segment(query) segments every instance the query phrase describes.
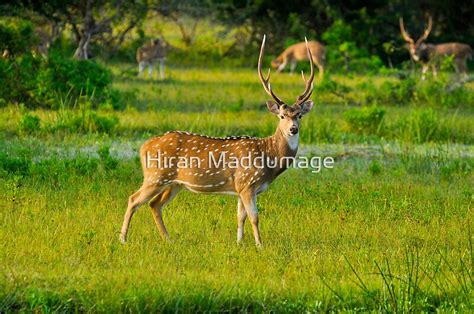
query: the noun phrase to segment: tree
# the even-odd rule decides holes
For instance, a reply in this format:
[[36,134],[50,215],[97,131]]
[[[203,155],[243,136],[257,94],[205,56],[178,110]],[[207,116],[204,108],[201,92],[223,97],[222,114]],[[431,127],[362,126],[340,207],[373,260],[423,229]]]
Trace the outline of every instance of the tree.
[[[124,40],[126,34],[138,24],[145,16],[148,8],[146,0],[55,0],[50,0],[39,2],[27,0],[25,1],[19,1],[18,5],[28,8],[44,16],[53,21],[70,25],[75,36],[77,47],[74,54],[75,59],[88,59],[90,56],[90,43],[98,41],[115,51]],[[116,31],[118,24],[123,26],[120,31]]]

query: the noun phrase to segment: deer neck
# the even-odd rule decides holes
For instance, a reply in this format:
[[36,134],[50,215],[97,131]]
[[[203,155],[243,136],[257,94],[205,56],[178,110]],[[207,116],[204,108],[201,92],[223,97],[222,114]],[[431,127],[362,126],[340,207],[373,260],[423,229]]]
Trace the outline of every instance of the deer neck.
[[288,136],[278,127],[275,132],[274,135],[268,138],[269,142],[269,146],[272,154],[279,158],[286,157],[295,157],[298,149],[299,139],[299,133],[293,136]]

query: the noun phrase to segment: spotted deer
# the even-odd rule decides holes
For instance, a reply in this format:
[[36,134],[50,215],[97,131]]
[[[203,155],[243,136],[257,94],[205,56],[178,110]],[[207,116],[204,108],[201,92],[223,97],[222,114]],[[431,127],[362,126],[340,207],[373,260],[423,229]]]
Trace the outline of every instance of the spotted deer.
[[[290,166],[297,152],[301,118],[313,108],[313,102],[309,99],[312,93],[314,74],[311,52],[307,44],[307,51],[311,67],[310,77],[307,81],[302,73],[306,88],[293,105],[287,105],[275,94],[270,85],[270,68],[265,78],[261,70],[266,38],[264,35],[258,61],[258,75],[265,91],[273,100],[266,101],[267,109],[279,119],[275,133],[271,136],[263,138],[233,136],[224,138],[217,138],[193,134],[187,132],[173,131],[146,141],[140,149],[140,157],[145,180],[140,189],[130,196],[120,235],[121,242],[125,243],[131,219],[138,207],[148,201],[157,227],[164,240],[170,238],[163,222],[162,215],[163,206],[174,198],[182,188],[198,193],[211,193],[236,195],[238,199],[237,206],[237,243],[242,240],[244,232],[244,223],[248,215],[252,227],[256,245],[260,248],[261,244],[256,196],[267,189],[271,182]],[[211,161],[223,161],[217,165]],[[262,162],[256,162],[259,156]]]
[[142,74],[146,67],[148,67],[148,74],[151,78],[153,71],[153,67],[158,60],[160,66],[159,73],[160,79],[164,79],[164,65],[166,54],[167,46],[162,40],[158,39],[153,39],[147,43],[137,49],[136,58],[139,67],[139,71],[138,76],[142,76]]
[[[301,42],[288,47],[276,58],[271,62],[272,67],[279,72],[283,71],[287,64],[290,63],[290,72],[293,73],[299,61],[307,60],[308,58],[306,51],[307,46],[305,42]],[[322,77],[324,72],[325,63],[326,55],[326,49],[324,45],[316,41],[308,41],[307,44],[312,54],[312,61],[318,68],[319,72],[319,76]]]
[[403,38],[408,45],[408,49],[411,57],[415,62],[421,63],[422,67],[422,80],[425,80],[425,74],[431,66],[433,75],[436,76],[438,71],[438,65],[442,58],[449,56],[453,56],[453,61],[456,72],[461,73],[467,78],[467,66],[466,62],[468,58],[472,58],[472,48],[467,44],[455,42],[451,42],[438,44],[428,44],[424,42],[428,37],[432,29],[432,17],[429,15],[428,25],[424,31],[423,35],[416,41],[406,32],[404,25],[403,18],[399,20],[401,34]]

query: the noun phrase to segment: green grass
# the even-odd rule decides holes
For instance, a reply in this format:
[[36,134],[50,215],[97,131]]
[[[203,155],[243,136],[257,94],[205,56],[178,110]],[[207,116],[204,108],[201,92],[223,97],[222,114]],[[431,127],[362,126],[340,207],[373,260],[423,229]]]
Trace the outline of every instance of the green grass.
[[[41,119],[40,130],[18,131],[22,115],[16,107],[5,107],[0,112],[0,242],[0,311],[98,311],[102,312],[201,311],[334,311],[339,310],[416,312],[442,310],[468,312],[474,309],[472,287],[473,282],[472,215],[474,198],[473,112],[467,103],[456,108],[429,106],[438,117],[432,124],[413,124],[413,131],[401,132],[400,123],[426,109],[418,103],[397,107],[387,103],[382,134],[354,131],[343,117],[347,109],[357,107],[327,92],[314,96],[316,107],[303,121],[301,153],[308,155],[334,156],[336,167],[317,174],[302,169],[289,169],[258,200],[264,249],[256,250],[248,223],[243,245],[236,245],[236,197],[198,195],[183,191],[164,209],[164,219],[172,238],[171,244],[162,241],[146,206],[139,209],[132,222],[128,244],[120,245],[118,236],[129,195],[140,187],[142,176],[136,156],[141,142],[152,135],[174,128],[213,135],[245,134],[267,136],[273,132],[277,120],[263,108],[266,97],[253,70],[173,69],[167,81],[139,80],[128,74],[116,78],[115,87],[129,95],[129,109],[113,112],[103,107],[97,114],[119,117],[119,125],[105,133],[76,133],[66,128],[58,129],[58,112],[39,110],[29,112]],[[275,75],[274,89],[286,99],[293,99],[303,87],[299,76]],[[435,128],[436,136],[419,145],[415,135],[426,125]],[[350,85],[367,77],[334,77],[337,82]],[[97,156],[98,150],[110,145],[111,157]],[[355,88],[350,97],[357,100],[363,96]],[[114,66],[115,75],[125,66]],[[377,84],[390,78],[376,77]],[[63,115],[76,113],[67,109]]]

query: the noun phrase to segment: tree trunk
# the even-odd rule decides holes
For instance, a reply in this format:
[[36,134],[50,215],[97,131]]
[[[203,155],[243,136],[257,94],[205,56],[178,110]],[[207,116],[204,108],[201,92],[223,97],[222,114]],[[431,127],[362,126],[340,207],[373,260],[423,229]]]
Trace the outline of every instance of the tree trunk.
[[78,45],[78,46],[74,54],[74,58],[80,60],[88,60],[89,58],[89,52],[88,50],[91,37],[91,33],[89,31],[87,34],[83,34],[80,39]]

